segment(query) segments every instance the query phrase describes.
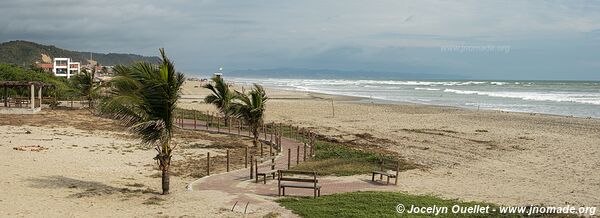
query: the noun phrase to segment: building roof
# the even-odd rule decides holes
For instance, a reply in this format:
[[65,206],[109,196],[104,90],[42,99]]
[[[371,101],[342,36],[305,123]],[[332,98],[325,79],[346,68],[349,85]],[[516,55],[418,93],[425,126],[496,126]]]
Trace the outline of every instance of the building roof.
[[32,85],[36,86],[37,87],[54,87],[54,84],[40,82],[34,81],[29,82],[27,81],[0,81],[0,87],[28,87]]
[[53,64],[49,63],[41,63],[37,65],[39,66],[37,67],[44,68],[53,68]]

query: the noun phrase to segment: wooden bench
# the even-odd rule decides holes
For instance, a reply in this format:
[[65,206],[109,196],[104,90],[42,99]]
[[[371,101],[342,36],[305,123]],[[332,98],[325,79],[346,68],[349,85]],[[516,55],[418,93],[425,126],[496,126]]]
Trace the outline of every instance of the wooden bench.
[[380,163],[380,170],[372,172],[372,181],[375,181],[375,177],[376,175],[380,175],[380,180],[383,180],[383,176],[387,177],[387,183],[389,186],[390,180],[390,178],[394,178],[395,180],[394,184],[396,185],[398,184],[399,166],[399,162],[397,161],[391,161],[391,163],[386,163],[383,159]]
[[[254,161],[255,165],[254,170],[255,168],[255,176],[256,182],[257,184],[259,180],[259,176],[263,176],[263,183],[266,184],[266,181],[267,175],[272,175],[272,178],[275,179],[275,173],[276,175],[277,171],[275,168],[276,164],[275,163],[276,156],[267,156],[265,157],[256,157]],[[265,169],[259,170],[259,162],[262,163],[266,161],[271,159],[271,162],[265,165],[261,165],[264,167],[265,166],[270,167],[270,169]]]
[[[278,196],[285,196],[285,187],[291,188],[295,188],[314,189],[314,198],[320,195],[320,191],[321,187],[318,183],[317,174],[315,171],[307,171],[285,170],[278,170]],[[304,177],[299,177],[296,175],[304,175]]]

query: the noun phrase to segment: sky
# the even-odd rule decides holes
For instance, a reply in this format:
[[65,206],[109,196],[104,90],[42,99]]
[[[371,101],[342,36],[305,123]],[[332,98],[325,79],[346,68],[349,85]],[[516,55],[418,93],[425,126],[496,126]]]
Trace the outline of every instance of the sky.
[[600,80],[600,1],[584,0],[549,1],[491,0],[413,0],[341,1],[319,0],[288,1],[276,0],[172,0],[168,1],[148,0],[51,0],[2,0],[0,4],[0,41],[28,40],[72,50],[101,52],[132,53],[146,55],[158,55],[158,49],[164,47],[179,71],[207,75],[222,66],[226,71],[250,69],[293,68],[347,70],[355,71],[444,74],[464,76],[473,79]]

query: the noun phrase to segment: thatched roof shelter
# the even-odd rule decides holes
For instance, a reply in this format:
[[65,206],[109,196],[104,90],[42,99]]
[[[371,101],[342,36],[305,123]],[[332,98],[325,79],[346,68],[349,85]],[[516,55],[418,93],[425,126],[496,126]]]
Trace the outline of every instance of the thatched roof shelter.
[[31,82],[25,81],[0,81],[0,88],[6,88],[25,87],[29,87],[32,85],[34,85],[36,87],[54,87],[54,84],[40,82],[32,81]]

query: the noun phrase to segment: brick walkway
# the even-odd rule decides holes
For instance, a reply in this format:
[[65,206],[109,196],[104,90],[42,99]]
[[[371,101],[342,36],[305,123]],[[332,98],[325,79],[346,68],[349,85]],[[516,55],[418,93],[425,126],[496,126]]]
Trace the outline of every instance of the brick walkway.
[[[243,202],[259,203],[263,201],[267,198],[277,197],[278,193],[277,186],[277,181],[270,178],[267,179],[267,183],[263,185],[262,176],[258,183],[255,183],[255,179],[250,179],[250,168],[245,168],[226,173],[216,174],[201,178],[191,183],[188,188],[195,191],[206,190],[218,190],[235,196],[232,202],[238,201]],[[321,184],[321,195],[325,195],[343,192],[350,192],[362,190],[393,190],[398,188],[392,184],[387,185],[378,182],[372,183],[370,175],[358,175],[360,176],[340,177],[319,177],[319,184]],[[276,158],[276,169],[287,169],[287,157],[288,149],[291,149],[291,167],[295,166],[298,146],[300,146],[300,162],[302,161],[304,152],[302,143],[297,141],[286,138],[282,138],[282,153]],[[285,196],[312,196],[313,194],[311,189],[288,189]],[[196,121],[197,130],[213,132],[217,133],[217,128],[212,128],[207,129],[204,121]],[[184,128],[189,129],[194,129],[194,120],[184,120]],[[229,134],[227,128],[221,128],[220,132],[223,134]],[[242,130],[241,135],[247,137],[249,132]],[[237,135],[237,128],[232,128],[231,133]],[[270,168],[259,165],[259,170]]]

